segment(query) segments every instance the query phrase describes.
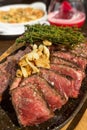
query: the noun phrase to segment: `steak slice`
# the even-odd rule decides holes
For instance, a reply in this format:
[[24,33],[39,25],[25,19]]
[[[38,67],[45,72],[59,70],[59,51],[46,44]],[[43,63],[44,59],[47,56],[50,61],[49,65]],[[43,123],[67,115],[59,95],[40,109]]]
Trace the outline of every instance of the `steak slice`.
[[25,84],[29,85],[28,84],[36,85],[37,89],[40,90],[43,95],[49,106],[49,108],[50,106],[53,111],[57,109],[59,109],[63,106],[61,105],[64,105],[66,102],[64,98],[63,100],[60,94],[57,93],[59,92],[55,92],[57,91],[49,85],[46,80],[42,78],[37,75],[33,75],[27,78],[24,78],[24,79],[21,84],[21,86],[25,86]]
[[16,66],[18,61],[21,57],[22,56],[31,50],[29,48],[28,46],[23,52],[22,50],[17,52],[17,53],[13,55],[8,57],[6,61],[0,64],[0,98],[2,101],[2,96],[4,92],[8,87],[8,84],[9,86],[12,82],[15,76],[16,72]]
[[[77,97],[79,93],[80,88],[84,77],[85,77],[85,73],[82,71],[78,69],[69,67],[69,66],[64,65],[52,64],[51,63],[51,68],[50,69],[55,71],[61,74],[63,74],[67,76],[70,76],[74,81],[74,86],[71,86],[71,93],[69,94],[72,94],[68,96],[72,97]],[[77,91],[77,95],[74,95],[73,91]]]
[[79,44],[73,49],[69,51],[77,55],[78,56],[79,56],[83,57],[87,59],[87,43],[81,43]]
[[54,56],[52,56],[51,59],[51,64],[66,65],[74,68],[78,68],[79,67],[75,64],[71,62],[66,60],[66,59],[60,57]]
[[0,102],[2,99],[2,94],[6,89],[8,87],[6,87],[8,83],[10,74],[6,73],[4,67],[5,64],[2,65],[4,66],[0,66]]
[[67,60],[78,65],[78,67],[82,67],[80,68],[85,69],[87,64],[87,60],[85,58],[79,57],[73,54],[74,53],[67,52],[57,51],[53,53],[52,52],[52,56],[56,56]]
[[20,77],[15,77],[11,85],[10,86],[10,92],[18,87],[19,87],[19,86],[23,79],[21,77],[19,78]]
[[[1,64],[0,65],[0,101],[2,101],[2,96],[4,92],[8,87],[9,83],[10,82],[13,77],[14,79],[15,71],[15,64],[12,62],[11,61],[9,65],[9,62],[5,61],[7,62],[5,62]],[[7,71],[7,69],[8,69],[8,70]]]
[[42,96],[39,92],[36,86],[34,85],[29,84],[27,85],[26,85],[22,87],[18,86],[20,87],[17,87],[11,91],[12,103],[16,112],[18,119],[19,123],[24,126],[33,126],[31,125],[39,124],[45,121],[46,121],[54,116],[54,115],[48,107],[46,102],[45,101],[42,97]]
[[49,47],[50,50],[54,52],[55,51],[64,51],[69,52],[69,51],[77,55],[78,56],[79,56],[83,57],[87,59],[87,42],[83,43],[80,43],[78,44],[73,48],[72,49],[68,48],[65,46],[61,44],[55,45],[51,45],[53,46]]
[[67,102],[68,98],[68,93],[70,93],[71,89],[71,85],[73,85],[73,82],[72,82],[65,77],[53,71],[45,69],[41,69],[40,71],[40,75],[45,79],[59,92],[62,97],[62,98],[66,99]]
[[24,50],[20,50],[18,51],[14,54],[7,57],[7,61],[16,60],[18,62],[20,58],[31,51],[31,47],[29,46],[27,46]]

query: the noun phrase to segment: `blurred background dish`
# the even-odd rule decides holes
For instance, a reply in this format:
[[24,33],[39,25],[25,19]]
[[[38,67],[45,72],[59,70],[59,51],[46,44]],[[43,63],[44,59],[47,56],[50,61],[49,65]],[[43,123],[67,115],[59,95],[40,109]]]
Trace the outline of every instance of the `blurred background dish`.
[[[30,25],[42,22],[42,21],[46,21],[47,20],[47,16],[46,5],[42,2],[34,2],[36,3],[26,4],[15,4],[2,6],[0,9],[0,11],[7,11],[11,9],[13,9],[12,12],[15,8],[15,10],[19,8],[22,8],[20,9],[25,8],[31,8],[35,9],[36,12],[36,8],[37,10],[41,10],[43,13],[43,15],[42,16],[38,18],[33,20],[34,19],[27,21],[23,22],[22,19],[22,17],[19,23],[14,22],[14,23],[4,21],[6,22],[4,22],[0,21],[0,35],[20,35],[24,33],[25,29],[24,25],[30,24],[28,25]],[[30,17],[30,13],[28,11],[28,13]],[[33,13],[35,14],[35,12]],[[13,17],[15,17],[14,15]]]
[[83,1],[81,0],[51,0],[51,2],[49,6],[48,13],[48,22],[49,20],[50,24],[60,26],[71,26],[82,27],[85,21],[86,17],[85,11],[84,8]]

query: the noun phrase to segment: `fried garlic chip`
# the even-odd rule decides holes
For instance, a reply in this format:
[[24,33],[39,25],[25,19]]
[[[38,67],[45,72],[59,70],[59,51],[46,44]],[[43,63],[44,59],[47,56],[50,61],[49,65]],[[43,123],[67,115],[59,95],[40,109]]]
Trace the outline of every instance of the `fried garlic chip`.
[[45,46],[51,46],[52,44],[53,43],[47,40],[44,40],[43,43]]
[[22,75],[23,75],[21,70],[19,68],[16,73],[17,78],[18,77],[22,77]]
[[38,45],[33,45],[33,50],[29,53],[23,56],[20,60],[18,64],[20,68],[21,69],[17,70],[16,76],[19,77],[23,77],[21,76],[26,77],[27,77],[32,74],[37,73],[39,73],[40,69],[39,71],[39,67],[48,68],[50,68],[50,62],[49,57],[50,59],[50,53],[48,48],[44,45],[39,45],[39,47],[36,46]]

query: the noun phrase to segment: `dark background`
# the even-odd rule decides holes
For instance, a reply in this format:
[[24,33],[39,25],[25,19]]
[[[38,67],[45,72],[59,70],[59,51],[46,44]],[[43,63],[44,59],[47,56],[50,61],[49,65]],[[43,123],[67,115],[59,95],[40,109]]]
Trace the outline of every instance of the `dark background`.
[[[47,10],[51,0],[0,0],[0,6],[9,4],[13,4],[24,3],[30,3],[39,1],[40,2],[44,2],[47,6]],[[82,0],[85,7],[86,15],[87,13],[87,0]]]
[[9,4],[13,4],[24,3],[31,3],[39,1],[39,2],[43,2],[47,5],[47,9],[48,8],[50,1],[51,0],[0,0],[0,6]]
[[87,0],[84,0],[84,4],[86,13],[87,16]]

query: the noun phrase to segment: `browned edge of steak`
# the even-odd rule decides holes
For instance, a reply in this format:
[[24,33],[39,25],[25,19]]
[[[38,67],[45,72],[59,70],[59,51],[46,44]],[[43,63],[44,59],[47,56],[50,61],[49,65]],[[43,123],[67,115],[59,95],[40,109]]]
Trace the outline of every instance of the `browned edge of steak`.
[[63,51],[70,52],[74,54],[79,57],[79,56],[87,59],[87,42],[83,43],[80,43],[73,47],[74,48],[69,48],[61,44],[53,45],[50,47],[49,48],[53,54],[54,51]]
[[81,43],[79,44],[74,48],[70,50],[69,51],[77,55],[78,56],[82,57],[87,59],[87,42],[85,43]]
[[87,60],[85,58],[79,57],[73,54],[73,53],[61,51],[57,51],[53,53],[52,52],[51,56],[56,56],[67,60],[78,65],[81,69],[85,70],[87,64]]
[[64,65],[66,65],[70,67],[78,69],[78,68],[81,69],[77,64],[73,63],[72,62],[60,57],[55,56],[51,56],[50,60],[52,61],[49,63],[53,64]]
[[25,50],[21,50],[20,52],[20,49],[17,53],[10,56],[5,60],[7,61],[4,61],[4,62],[0,64],[0,94],[1,100],[0,101],[2,101],[2,98],[3,94],[5,91],[13,81],[14,77],[15,79],[16,69],[17,69],[16,66],[18,61],[22,56],[30,51],[30,49],[28,46]]

